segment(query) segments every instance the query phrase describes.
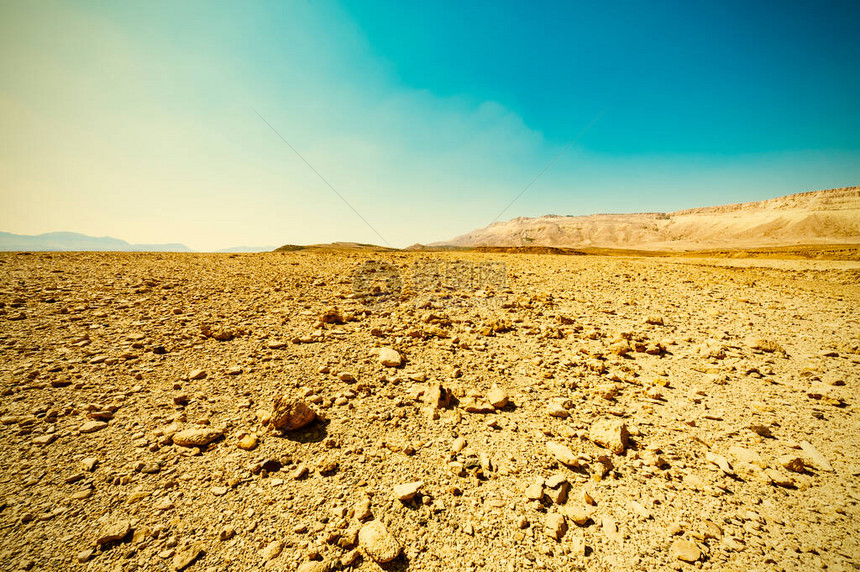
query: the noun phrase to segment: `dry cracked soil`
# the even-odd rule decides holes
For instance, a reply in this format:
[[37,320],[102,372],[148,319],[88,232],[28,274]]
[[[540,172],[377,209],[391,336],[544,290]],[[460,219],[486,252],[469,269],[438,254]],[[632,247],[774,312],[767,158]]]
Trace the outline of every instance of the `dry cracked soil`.
[[860,266],[857,262],[435,253],[297,252],[248,255],[44,253],[0,254],[0,569],[116,571],[385,570],[853,570],[860,567],[860,440],[856,413],[860,365]]

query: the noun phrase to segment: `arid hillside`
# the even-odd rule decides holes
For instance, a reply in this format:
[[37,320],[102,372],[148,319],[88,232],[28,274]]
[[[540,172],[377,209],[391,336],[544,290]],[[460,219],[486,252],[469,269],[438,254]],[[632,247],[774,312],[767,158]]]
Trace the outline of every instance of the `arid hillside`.
[[662,249],[745,248],[772,246],[827,244],[860,244],[860,186],[796,194],[764,201],[693,209],[666,213],[598,214],[587,216],[546,216],[535,218],[518,218],[504,222],[499,222],[434,246],[541,246],[581,248],[590,247],[629,249]]

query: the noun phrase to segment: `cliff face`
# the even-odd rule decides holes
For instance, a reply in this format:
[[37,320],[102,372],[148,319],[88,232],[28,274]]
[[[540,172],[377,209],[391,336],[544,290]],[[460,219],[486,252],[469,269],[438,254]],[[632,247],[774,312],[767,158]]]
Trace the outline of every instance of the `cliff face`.
[[666,213],[607,214],[570,217],[554,215],[532,218],[521,217],[510,221],[496,223],[437,245],[466,246],[522,246],[675,249],[774,246],[803,244],[860,243],[860,186],[795,194],[763,201],[690,209]]

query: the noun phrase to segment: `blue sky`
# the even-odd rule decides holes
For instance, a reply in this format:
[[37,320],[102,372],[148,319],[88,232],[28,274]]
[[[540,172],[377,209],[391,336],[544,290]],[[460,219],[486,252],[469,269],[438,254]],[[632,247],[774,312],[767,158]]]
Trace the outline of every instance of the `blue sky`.
[[856,41],[860,5],[853,2],[545,2],[324,2],[308,0],[275,2],[0,2],[0,230],[28,234],[59,230],[117,236],[133,242],[182,242],[200,250],[239,245],[381,240],[256,116],[263,115],[393,246],[443,240],[487,224],[597,115],[601,116],[502,217],[667,210],[750,200],[860,183],[860,42]]

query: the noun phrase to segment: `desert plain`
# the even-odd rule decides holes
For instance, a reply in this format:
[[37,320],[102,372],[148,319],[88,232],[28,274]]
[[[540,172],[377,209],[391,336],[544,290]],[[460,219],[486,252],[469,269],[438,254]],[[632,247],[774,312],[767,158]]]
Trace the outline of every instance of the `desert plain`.
[[848,259],[586,256],[456,252],[387,252],[308,250],[267,254],[0,253],[0,570],[162,571],[485,570],[853,570],[860,567],[860,426],[856,412],[860,369],[860,261]]

